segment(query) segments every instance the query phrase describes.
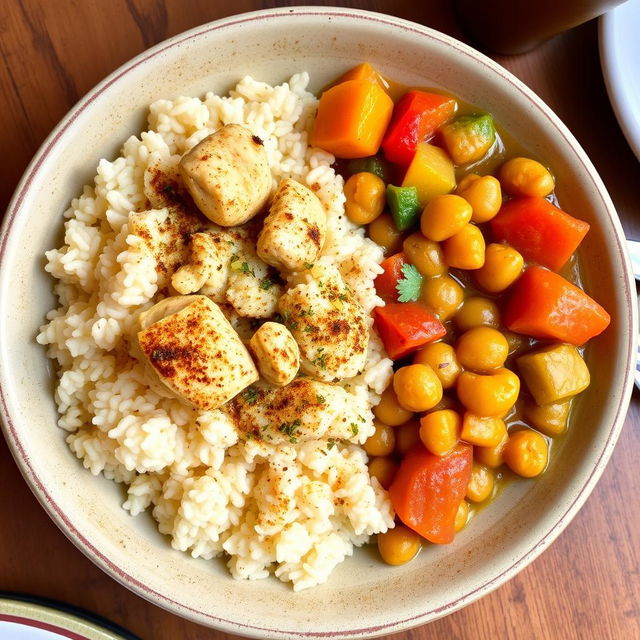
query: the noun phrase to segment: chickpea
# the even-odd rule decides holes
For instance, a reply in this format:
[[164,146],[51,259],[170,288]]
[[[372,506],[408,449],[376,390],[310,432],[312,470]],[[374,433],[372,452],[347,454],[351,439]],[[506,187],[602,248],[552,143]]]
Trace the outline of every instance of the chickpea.
[[520,388],[520,380],[516,374],[504,367],[488,375],[478,374],[466,371],[459,375],[457,386],[457,394],[461,402],[470,412],[482,416],[494,416],[503,417],[511,408],[517,399]]
[[469,518],[469,513],[470,505],[466,500],[462,500],[457,510],[455,518],[454,529],[456,533],[463,529],[467,523]]
[[368,231],[370,239],[384,249],[385,254],[391,254],[396,252],[400,246],[402,234],[397,228],[390,213],[383,213],[369,224]]
[[439,378],[442,385],[443,389],[453,388],[462,369],[456,357],[455,349],[450,345],[443,342],[435,342],[428,344],[415,354],[413,364],[422,364],[430,366]]
[[483,372],[487,372],[503,366],[508,354],[509,347],[506,339],[500,331],[490,327],[480,326],[466,331],[458,340],[456,348],[456,355],[461,365],[467,369]]
[[466,492],[467,499],[476,503],[483,502],[492,495],[495,483],[495,477],[493,471],[475,462],[472,467],[471,477]]
[[417,232],[407,237],[403,243],[403,251],[410,263],[414,265],[423,276],[428,278],[438,276],[446,273],[447,269],[442,251],[439,244],[426,238],[419,232]]
[[508,441],[505,446],[503,454],[505,462],[513,472],[523,477],[530,478],[540,475],[546,467],[548,459],[548,448],[547,443],[542,435],[530,429],[524,429],[511,434]]
[[500,467],[504,462],[503,453],[506,445],[509,439],[508,433],[505,431],[502,440],[497,445],[492,447],[474,446],[474,457],[477,462],[487,467],[494,469]]
[[417,420],[412,420],[399,427],[396,431],[396,453],[402,457],[420,441],[420,437],[419,433],[420,425]]
[[391,455],[395,448],[395,436],[393,428],[377,420],[374,421],[375,431],[364,443],[364,449],[369,456],[384,456]]
[[516,281],[522,272],[524,260],[520,253],[508,245],[493,243],[487,246],[485,253],[485,262],[483,266],[475,272],[476,281],[481,288],[491,293],[498,293],[503,291]]
[[506,425],[502,419],[494,416],[478,416],[469,412],[465,412],[462,422],[461,439],[475,446],[482,447],[494,447],[499,445],[504,439],[507,434]]
[[368,467],[370,476],[375,477],[384,489],[389,489],[394,479],[398,469],[397,463],[391,457],[374,457],[369,462]]
[[415,412],[427,411],[437,405],[442,398],[443,391],[441,382],[430,366],[421,364],[413,364],[400,368],[394,373],[393,386],[400,404],[405,409]]
[[477,296],[473,296],[466,299],[454,318],[457,328],[461,331],[467,331],[475,327],[482,326],[487,326],[496,328],[500,326],[500,313],[497,305],[491,300],[487,298]]
[[449,396],[443,395],[441,401],[430,410],[429,409],[429,413],[433,412],[447,409],[451,409],[458,410],[460,407],[459,403],[454,399]]
[[379,403],[373,410],[375,416],[383,423],[390,426],[396,426],[404,424],[413,416],[413,412],[407,410],[400,406],[392,384],[391,383],[382,395]]
[[544,197],[550,194],[554,188],[554,179],[549,171],[540,163],[532,159],[520,157],[516,157],[504,163],[499,170],[499,178],[503,189],[512,196],[535,196]]
[[382,179],[373,173],[361,172],[351,176],[344,185],[344,193],[346,198],[345,211],[349,219],[356,224],[369,224],[382,214],[386,200],[386,187]]
[[420,438],[426,449],[435,455],[442,456],[446,454],[454,448],[458,442],[460,436],[461,422],[460,415],[455,411],[451,410],[442,410],[429,413],[420,419]]
[[437,196],[428,202],[423,211],[421,218],[421,230],[423,235],[434,241],[441,241],[452,236],[462,229],[471,220],[472,212],[471,205],[461,197],[453,194]]
[[422,302],[431,308],[440,321],[444,321],[454,314],[458,310],[462,303],[464,298],[464,293],[462,288],[458,282],[448,275],[443,275],[439,277],[427,279],[423,284],[420,298]]
[[456,190],[456,194],[464,198],[471,206],[473,211],[471,221],[475,223],[483,223],[492,219],[498,212],[502,204],[502,196],[500,183],[495,177],[488,175],[481,177],[475,174],[469,174],[460,181]]
[[531,400],[526,403],[524,409],[524,414],[534,427],[549,436],[553,436],[561,434],[566,428],[571,406],[571,399],[563,401],[540,406]]
[[448,266],[459,269],[474,270],[480,269],[484,265],[485,259],[485,241],[481,231],[478,227],[472,224],[467,224],[459,231],[454,235],[443,241],[443,250],[445,261]]
[[377,541],[379,552],[382,558],[387,564],[395,566],[405,564],[414,558],[420,550],[422,545],[421,538],[418,534],[404,525],[398,524],[393,528],[382,534],[378,534]]

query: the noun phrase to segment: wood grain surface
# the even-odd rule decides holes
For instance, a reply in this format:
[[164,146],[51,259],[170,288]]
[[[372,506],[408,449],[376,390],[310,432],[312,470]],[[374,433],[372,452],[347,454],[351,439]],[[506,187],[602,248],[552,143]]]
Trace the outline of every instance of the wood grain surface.
[[[640,639],[640,522],[638,461],[640,457],[640,403],[635,391],[626,424],[612,459],[585,507],[550,549],[514,579],[485,598],[439,621],[392,637],[396,640],[426,640],[461,638],[571,639]],[[230,14],[296,3],[241,0],[0,0],[0,211],[4,211],[20,177],[37,148],[55,124],[80,97],[111,71],[149,46],[186,29]],[[3,440],[0,446],[0,590],[12,590],[58,599],[103,615],[147,640],[221,640],[229,636],[189,623],[137,597],[96,568],[61,533],[42,510],[22,478]],[[592,22],[560,35],[525,56],[495,58],[532,88],[555,110],[583,145],[607,185],[629,237],[640,238],[640,166],[621,134],[607,97],[599,63],[596,23]],[[442,1],[381,1],[343,3],[347,6],[375,10],[420,22],[464,40],[450,5]]]

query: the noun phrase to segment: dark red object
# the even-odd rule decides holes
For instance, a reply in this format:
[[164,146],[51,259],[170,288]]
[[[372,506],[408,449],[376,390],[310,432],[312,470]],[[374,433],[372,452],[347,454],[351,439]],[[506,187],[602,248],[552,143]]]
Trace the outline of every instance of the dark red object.
[[402,268],[406,262],[406,257],[404,253],[400,252],[385,259],[381,264],[384,272],[376,277],[375,282],[376,293],[386,302],[397,302],[399,295],[396,287],[398,283],[404,276],[402,272]]
[[453,541],[455,532],[455,519],[459,506],[464,498],[471,474],[473,459],[473,446],[461,442],[449,453],[443,456],[435,456],[420,443],[410,450],[402,461],[394,479],[389,489],[389,493],[394,510],[404,524],[431,542],[438,544],[446,544]]
[[430,342],[446,336],[446,330],[442,323],[427,309],[418,303],[412,302],[388,304],[384,307],[377,307],[374,311],[374,324],[384,344],[387,354],[394,360],[402,358]]
[[386,159],[406,167],[411,163],[418,143],[425,141],[432,137],[438,128],[454,115],[456,108],[456,99],[442,95],[413,90],[406,93],[395,106],[391,121],[387,129],[382,145]]
[[555,270],[562,268],[573,254],[590,228],[589,224],[566,213],[542,197],[517,197],[505,203],[498,214],[491,222],[491,229],[496,240],[506,242],[520,252],[524,258]]

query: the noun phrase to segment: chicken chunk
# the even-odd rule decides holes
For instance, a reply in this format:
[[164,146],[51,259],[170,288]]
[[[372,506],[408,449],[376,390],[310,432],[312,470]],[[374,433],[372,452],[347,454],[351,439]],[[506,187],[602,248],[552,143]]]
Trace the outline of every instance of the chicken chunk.
[[257,247],[258,255],[267,263],[277,268],[292,271],[302,270],[306,265],[315,262],[320,254],[326,238],[326,216],[319,198],[307,187],[292,179],[286,179],[281,181],[271,203],[269,215],[265,219],[263,228],[258,238]]
[[217,305],[205,296],[177,296],[163,300],[147,311],[142,313],[139,319],[141,330],[136,334],[139,352],[156,378],[175,395],[199,410],[212,410],[218,408],[258,379],[259,375],[248,351]]
[[183,156],[180,162],[180,170],[187,188],[196,204],[205,216],[217,224],[226,227],[243,224],[254,216],[267,204],[272,188],[272,178],[265,149],[262,140],[241,125],[230,124],[223,127],[203,140]]
[[190,195],[187,190],[179,170],[180,155],[176,155],[165,158],[161,157],[156,153],[152,153],[144,173],[144,192],[152,208],[157,209],[178,205],[194,206]]
[[217,233],[202,232],[191,235],[190,242],[190,260],[176,271],[171,278],[172,285],[177,292],[184,295],[196,292],[200,292],[208,296],[214,301],[220,303],[225,302],[225,296],[229,278],[231,257],[238,251],[238,238],[231,234],[225,232]]
[[155,209],[139,212],[132,212],[129,216],[129,231],[143,240],[144,245],[156,261],[156,270],[158,274],[158,288],[162,289],[170,282],[172,274],[182,264],[189,260],[189,238],[191,234],[211,229],[219,229],[197,212],[193,212],[181,207],[166,207],[162,209]]
[[260,382],[246,389],[232,400],[224,409],[231,418],[238,429],[254,438],[262,439],[271,444],[293,443],[324,438],[345,439],[355,439],[366,422],[366,418],[354,410],[353,397],[338,385],[324,383],[304,378],[298,378],[284,387],[276,387]]
[[249,343],[250,349],[255,357],[258,369],[262,377],[268,382],[278,386],[288,385],[295,377],[299,368],[299,348],[289,330],[283,324],[272,322],[266,322],[255,332]]
[[273,316],[277,310],[278,301],[284,289],[280,283],[279,274],[266,264],[256,255],[254,246],[249,240],[239,246],[237,253],[232,256],[230,264],[229,283],[226,294],[227,302],[232,305],[240,316],[256,318],[267,318]]
[[366,361],[369,333],[366,314],[351,289],[345,285],[336,268],[315,266],[311,271],[311,276],[307,281],[289,289],[280,299],[278,307],[281,315],[301,350],[301,370],[317,379],[328,381],[353,377],[362,371]]

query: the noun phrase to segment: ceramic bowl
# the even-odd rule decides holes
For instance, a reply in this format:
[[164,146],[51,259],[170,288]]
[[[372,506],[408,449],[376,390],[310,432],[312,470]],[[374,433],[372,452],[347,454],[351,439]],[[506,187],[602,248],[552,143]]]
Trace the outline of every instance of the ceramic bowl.
[[[263,638],[360,637],[389,634],[441,617],[477,599],[508,580],[552,543],[585,501],[605,467],[623,422],[632,386],[631,364],[635,351],[636,316],[630,269],[623,248],[623,232],[608,194],[585,153],[559,119],[533,93],[501,67],[460,42],[422,26],[383,15],[344,9],[289,8],[241,15],[196,28],[156,46],[120,68],[87,95],[69,113],[39,150],[18,188],[4,221],[1,249],[0,306],[2,313],[0,348],[2,407],[6,436],[23,475],[50,516],[79,549],[117,581],[156,604],[196,622],[232,633]],[[122,508],[122,488],[85,471],[68,449],[58,428],[52,389],[52,369],[34,335],[54,301],[51,280],[44,271],[43,251],[59,245],[63,211],[82,185],[92,179],[99,158],[115,156],[126,137],[142,130],[147,105],[158,98],[226,91],[246,73],[274,84],[305,68],[312,74],[312,90],[319,90],[343,71],[366,59],[385,74],[408,85],[439,86],[488,111],[529,150],[544,159],[556,171],[559,201],[593,226],[582,248],[586,288],[612,313],[613,324],[588,350],[593,385],[577,407],[571,431],[558,444],[548,471],[539,480],[514,482],[448,546],[426,546],[416,560],[398,569],[382,565],[373,549],[361,549],[339,566],[326,585],[299,593],[274,579],[251,582],[234,581],[221,561],[196,560],[171,548],[149,517],[131,518]]]

